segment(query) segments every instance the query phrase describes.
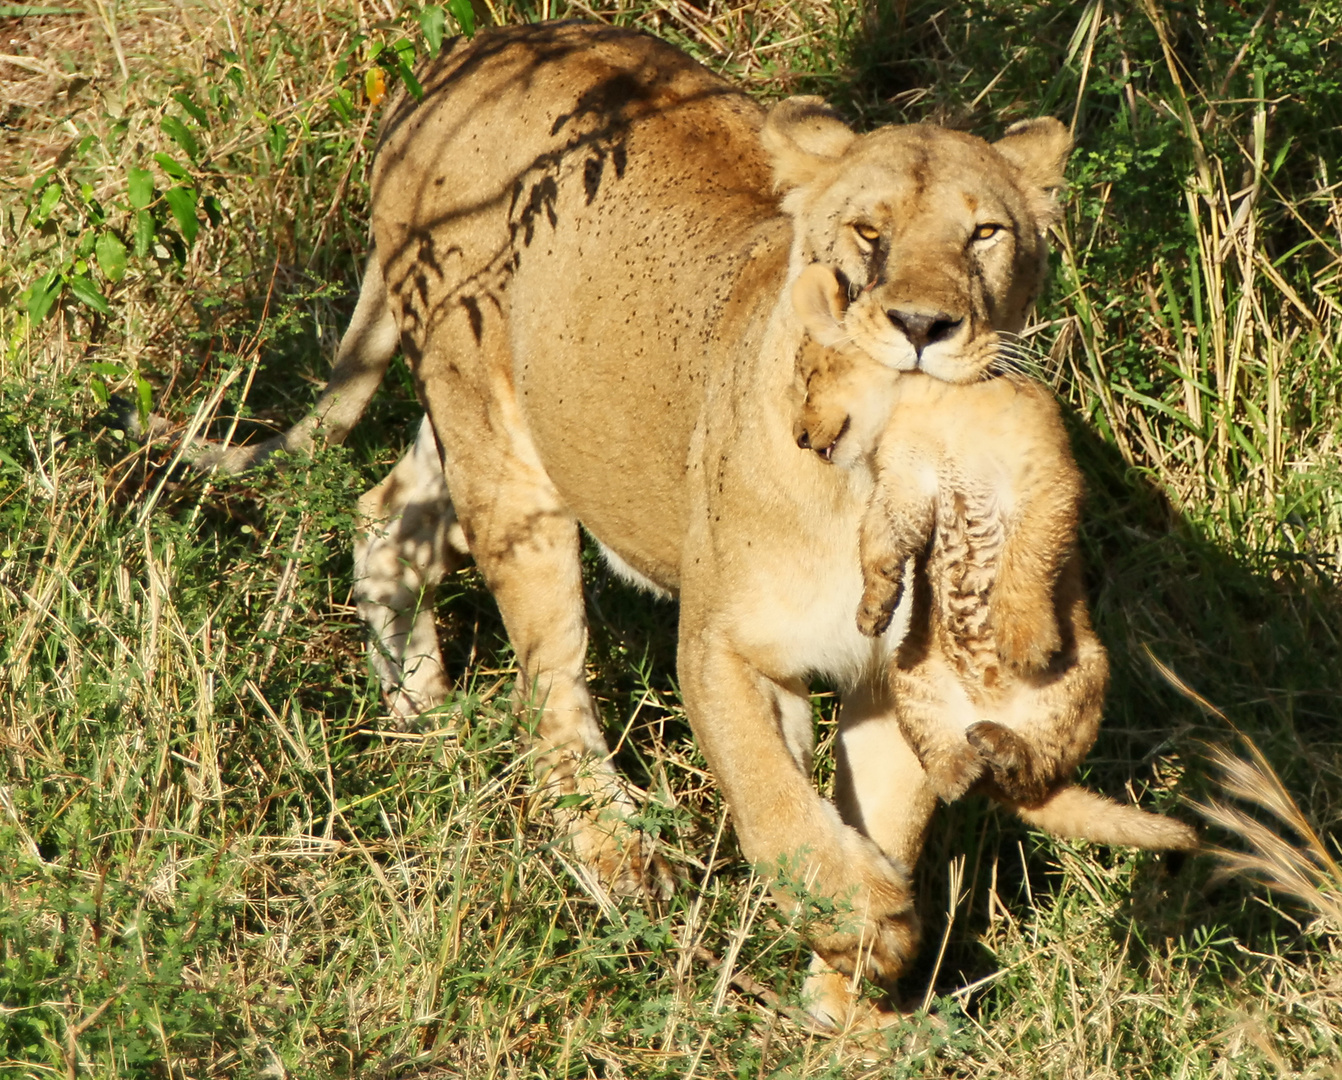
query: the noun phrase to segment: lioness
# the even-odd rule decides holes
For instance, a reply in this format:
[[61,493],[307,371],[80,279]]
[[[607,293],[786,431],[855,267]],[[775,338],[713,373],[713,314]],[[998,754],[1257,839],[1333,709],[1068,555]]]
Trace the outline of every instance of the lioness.
[[912,572],[915,594],[910,628],[888,668],[898,722],[939,796],[950,803],[976,784],[1031,823],[1059,835],[1154,849],[1192,848],[1197,836],[1183,823],[1125,806],[1066,782],[1096,740],[1108,678],[1107,655],[1089,623],[1074,546],[1083,488],[1054,395],[1046,387],[1009,369],[969,383],[951,384],[918,372],[894,373],[845,341],[845,298],[832,270],[818,263],[804,270],[793,287],[793,303],[810,337],[799,353],[798,377],[805,394],[794,431],[799,442],[828,458],[840,433],[859,443],[850,418],[884,408],[885,424],[866,447],[875,471],[875,489],[861,524],[860,545],[864,590],[855,618],[860,632],[875,638],[885,631]]
[[[615,775],[583,675],[587,638],[580,578],[579,523],[595,538],[619,573],[680,598],[679,681],[692,728],[729,804],[744,854],[766,868],[789,859],[815,893],[852,903],[857,919],[816,931],[813,946],[837,968],[888,983],[905,965],[918,937],[907,870],[919,853],[936,794],[900,730],[881,674],[909,621],[905,611],[879,639],[859,634],[852,616],[862,592],[857,536],[873,483],[864,469],[835,469],[794,444],[793,360],[804,335],[788,293],[802,267],[821,260],[841,272],[864,351],[892,367],[956,379],[992,360],[999,330],[1018,330],[1044,276],[1047,231],[1071,138],[1053,119],[1021,123],[996,143],[930,126],[890,127],[857,136],[815,99],[789,99],[766,113],[749,98],[672,47],[640,34],[596,25],[549,24],[488,31],[455,43],[420,74],[422,101],[402,100],[387,115],[372,177],[373,256],[335,378],[318,407],[336,437],[353,421],[399,341],[431,422],[395,471],[360,503],[371,527],[357,554],[362,606],[382,635],[378,659],[394,708],[411,712],[442,702],[445,689],[427,601],[442,572],[468,546],[497,600],[517,656],[519,700],[537,706],[536,756],[553,791],[589,793],[595,806],[572,823],[577,854],[619,888],[659,888],[660,865],[646,844],[618,818],[632,803]],[[836,808],[811,785],[812,719],[807,683],[820,672],[850,688],[841,711]]]

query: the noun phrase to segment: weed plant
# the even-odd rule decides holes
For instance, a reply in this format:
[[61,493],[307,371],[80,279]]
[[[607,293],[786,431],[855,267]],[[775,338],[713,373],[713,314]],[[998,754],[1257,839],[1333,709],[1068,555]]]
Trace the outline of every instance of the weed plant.
[[[1342,883],[1333,831],[1342,812],[1342,618],[1341,214],[1336,173],[1342,156],[1342,4],[1327,2],[925,0],[457,0],[444,7],[358,0],[276,4],[60,2],[0,7],[0,1060],[0,1075],[35,1077],[332,1077],[1333,1076],[1342,1060]],[[681,879],[669,903],[617,905],[582,880],[531,800],[508,695],[515,673],[495,610],[473,570],[445,583],[438,618],[457,693],[429,732],[398,736],[386,726],[350,600],[352,502],[393,464],[418,411],[399,365],[347,447],[235,481],[210,482],[174,466],[181,437],[251,437],[300,417],[315,397],[356,294],[367,224],[366,176],[381,99],[448,35],[479,25],[571,15],[640,27],[677,43],[763,97],[822,92],[859,124],[930,119],[992,136],[1013,120],[1049,112],[1072,124],[1078,143],[1051,291],[1030,334],[1040,368],[1070,404],[1075,446],[1091,485],[1083,536],[1097,626],[1115,661],[1106,727],[1084,777],[1099,789],[1185,814],[1201,805],[1223,858],[1162,859],[1039,838],[972,798],[939,815],[918,875],[928,939],[901,992],[911,1014],[882,1048],[815,1035],[796,1011],[807,950],[736,851],[719,796],[689,736],[674,683],[674,608],[632,595],[590,559],[591,679],[622,764],[650,793],[644,817]],[[817,690],[823,785],[835,698]],[[170,428],[142,445],[152,413]]]

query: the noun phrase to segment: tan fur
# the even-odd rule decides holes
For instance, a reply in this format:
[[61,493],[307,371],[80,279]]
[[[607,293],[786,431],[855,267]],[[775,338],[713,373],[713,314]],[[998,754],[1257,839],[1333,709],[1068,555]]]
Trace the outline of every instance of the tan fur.
[[[844,270],[855,336],[866,353],[893,370],[925,369],[954,382],[976,379],[1006,333],[1018,329],[1043,276],[1044,237],[1070,139],[1057,121],[1038,121],[1007,137],[1003,153],[980,139],[931,127],[887,128],[856,136],[815,99],[786,101],[770,114],[674,49],[642,35],[605,27],[556,24],[480,32],[421,71],[422,101],[402,100],[388,115],[372,177],[373,230],[385,299],[430,418],[451,504],[413,462],[395,482],[381,486],[360,504],[370,523],[360,595],[402,643],[385,649],[384,679],[404,655],[430,674],[394,697],[407,711],[436,705],[444,692],[418,617],[455,549],[441,540],[451,514],[497,600],[518,659],[520,702],[536,709],[534,756],[549,791],[590,796],[592,809],[573,813],[577,854],[608,881],[656,889],[660,866],[642,836],[617,821],[633,804],[614,772],[584,677],[586,641],[578,545],[578,522],[612,553],[623,574],[680,597],[679,679],[691,725],[728,801],[744,854],[764,869],[788,865],[774,892],[787,905],[802,891],[843,900],[854,912],[814,931],[814,946],[837,970],[891,980],[917,942],[907,864],[917,856],[934,800],[913,754],[901,751],[899,774],[840,767],[843,815],[811,786],[809,678],[820,672],[854,689],[840,742],[877,734],[902,748],[880,672],[898,643],[898,629],[876,640],[859,633],[851,617],[862,592],[856,537],[873,485],[865,471],[835,469],[794,445],[794,360],[804,332],[787,299],[800,269],[821,257]],[[403,575],[379,592],[393,564]]]
[[[1042,828],[1067,836],[1153,848],[1192,847],[1196,837],[1185,825],[1118,804],[1065,783],[1096,739],[1108,674],[1107,656],[1089,624],[1074,547],[1082,485],[1052,392],[1028,379],[1005,376],[952,385],[918,373],[893,373],[848,344],[828,348],[812,340],[799,351],[798,378],[807,390],[794,428],[800,442],[825,451],[864,406],[886,416],[876,442],[854,440],[854,449],[871,451],[877,483],[860,529],[864,590],[856,621],[864,635],[884,633],[910,572],[915,573],[912,627],[888,669],[899,723],[939,796],[950,802],[977,784]],[[793,289],[794,306],[803,323],[831,341],[844,316],[829,270],[816,264],[803,273]]]

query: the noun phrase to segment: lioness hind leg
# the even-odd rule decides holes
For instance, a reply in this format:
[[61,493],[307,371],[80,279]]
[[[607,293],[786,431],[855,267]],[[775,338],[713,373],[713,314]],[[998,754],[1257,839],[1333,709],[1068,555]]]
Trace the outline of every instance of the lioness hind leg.
[[[653,852],[651,841],[628,823],[637,808],[631,787],[616,774],[585,680],[588,637],[582,583],[578,524],[541,466],[513,394],[507,338],[502,320],[488,314],[481,324],[449,322],[437,330],[418,373],[442,451],[447,485],[472,555],[498,605],[516,657],[519,674],[514,697],[519,712],[536,716],[531,747],[539,789],[557,802],[552,809],[581,866],[614,894],[669,894],[672,880],[664,861]],[[471,356],[434,354],[444,341],[467,342],[478,341],[479,351]]]
[[[581,580],[578,524],[534,478],[497,476],[495,504],[464,519],[476,558],[499,607],[519,664],[516,705],[537,715],[533,746],[537,779],[542,790],[560,801],[554,810],[560,828],[567,832],[579,861],[616,895],[670,894],[671,875],[646,838],[627,823],[637,807],[630,789],[614,770],[585,680],[585,664],[588,639]],[[515,473],[516,463],[503,470]]]
[[445,701],[448,690],[433,617],[433,591],[443,576],[460,565],[467,549],[451,503],[431,424],[424,418],[414,445],[387,477],[358,500],[363,530],[355,541],[355,596],[358,609],[370,630],[369,658],[381,681],[390,713],[404,724]]

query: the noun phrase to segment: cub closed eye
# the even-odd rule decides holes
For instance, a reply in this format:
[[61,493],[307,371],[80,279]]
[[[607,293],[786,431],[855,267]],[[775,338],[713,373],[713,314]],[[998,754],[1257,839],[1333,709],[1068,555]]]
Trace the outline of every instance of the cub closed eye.
[[853,229],[861,239],[869,243],[874,243],[879,239],[880,235],[879,229],[867,223],[857,223],[853,225]]
[[993,223],[986,223],[977,226],[974,230],[971,238],[976,241],[982,241],[990,239],[1006,229],[1005,225]]

